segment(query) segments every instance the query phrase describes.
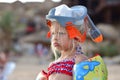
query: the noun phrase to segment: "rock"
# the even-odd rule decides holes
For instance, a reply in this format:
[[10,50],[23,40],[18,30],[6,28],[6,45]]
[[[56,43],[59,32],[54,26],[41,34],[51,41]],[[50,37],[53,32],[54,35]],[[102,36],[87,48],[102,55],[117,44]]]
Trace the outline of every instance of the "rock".
[[115,28],[116,27],[109,24],[98,24],[97,26],[103,34],[104,38],[115,40],[119,38],[120,36],[119,31]]
[[120,37],[119,37],[116,42],[116,44],[119,48],[120,46]]
[[107,57],[105,57],[103,58],[106,64],[111,64],[109,65],[116,64],[120,64],[120,55],[114,57],[113,58]]

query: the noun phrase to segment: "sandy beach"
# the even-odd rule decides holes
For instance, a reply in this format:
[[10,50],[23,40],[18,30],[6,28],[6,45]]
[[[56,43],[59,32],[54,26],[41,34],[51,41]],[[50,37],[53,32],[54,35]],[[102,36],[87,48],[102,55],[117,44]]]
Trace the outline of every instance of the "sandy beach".
[[[44,64],[42,64],[40,63],[40,59],[35,56],[31,55],[27,55],[22,57],[21,57],[17,59],[16,63],[16,67],[12,74],[8,76],[8,80],[35,80],[36,77],[40,70],[41,71],[43,68],[45,71],[48,65],[48,63]],[[120,80],[120,65],[107,65],[108,73],[108,80]]]

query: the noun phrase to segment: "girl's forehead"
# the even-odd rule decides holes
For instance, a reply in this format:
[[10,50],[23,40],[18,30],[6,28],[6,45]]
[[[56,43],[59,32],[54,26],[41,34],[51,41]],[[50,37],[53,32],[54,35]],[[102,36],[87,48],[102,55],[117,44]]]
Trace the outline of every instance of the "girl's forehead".
[[57,22],[52,22],[51,29],[50,27],[51,31],[66,31],[64,27],[63,27]]

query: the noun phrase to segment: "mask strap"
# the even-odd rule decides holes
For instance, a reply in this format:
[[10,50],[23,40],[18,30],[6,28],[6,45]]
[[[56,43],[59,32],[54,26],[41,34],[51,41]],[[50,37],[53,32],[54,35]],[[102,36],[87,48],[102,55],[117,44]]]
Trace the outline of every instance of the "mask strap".
[[50,20],[46,20],[46,23],[48,27],[51,27],[51,23],[52,24]]
[[84,42],[86,39],[86,35],[87,27],[85,30],[83,34],[81,34],[81,32],[71,23],[73,22],[67,22],[66,27],[66,29],[68,33],[70,38],[72,39],[73,38],[79,41],[80,42]]
[[[46,20],[46,23],[49,28],[50,28],[52,23],[51,22],[50,20]],[[52,32],[48,31],[46,37],[49,38],[51,37],[51,33]]]
[[84,32],[81,37],[81,42],[84,42],[86,40],[87,30],[87,19],[89,18],[85,17],[84,20],[84,25],[85,29]]
[[49,30],[46,37],[49,38],[51,37],[51,32]]
[[85,29],[83,34],[79,31],[81,34],[80,39],[79,37],[79,42],[83,42],[81,43],[85,42],[87,33],[87,22],[88,18],[86,16],[84,19],[84,25]]

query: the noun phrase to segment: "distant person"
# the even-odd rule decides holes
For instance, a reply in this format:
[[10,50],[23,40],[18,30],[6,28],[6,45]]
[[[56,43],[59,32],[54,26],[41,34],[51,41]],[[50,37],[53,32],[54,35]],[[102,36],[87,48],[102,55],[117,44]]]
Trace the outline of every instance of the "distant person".
[[36,26],[35,22],[31,19],[29,19],[27,23],[26,32],[26,34],[30,34],[34,32],[35,32],[36,28]]
[[0,54],[0,74],[3,72],[5,64],[6,64],[7,60],[6,56],[2,51]]
[[41,19],[39,15],[37,15],[34,17],[34,21],[36,26],[36,31],[40,31],[41,29],[41,22],[40,24],[41,20]]
[[9,60],[9,52],[7,50],[5,51],[0,52],[0,80],[8,80],[7,77],[8,79],[8,75],[10,75],[13,71],[15,69],[16,65],[14,62],[10,61]]
[[43,55],[43,45],[40,43],[36,43],[35,46],[35,51],[38,57],[42,57],[40,56]]

